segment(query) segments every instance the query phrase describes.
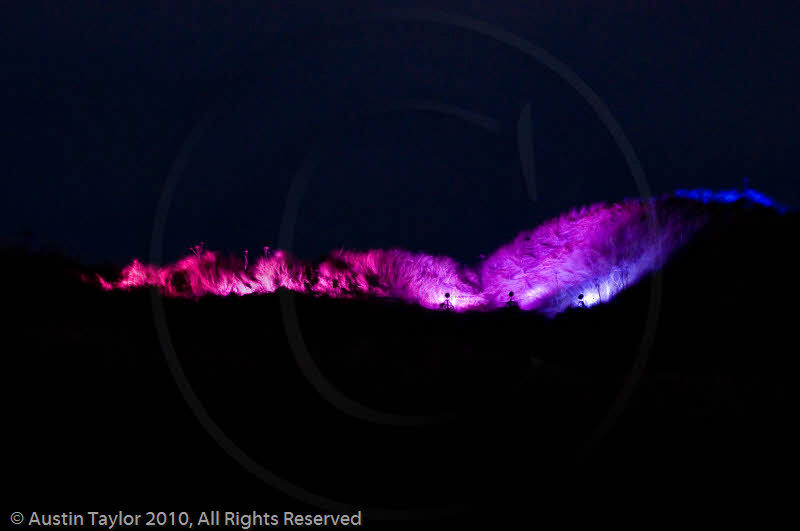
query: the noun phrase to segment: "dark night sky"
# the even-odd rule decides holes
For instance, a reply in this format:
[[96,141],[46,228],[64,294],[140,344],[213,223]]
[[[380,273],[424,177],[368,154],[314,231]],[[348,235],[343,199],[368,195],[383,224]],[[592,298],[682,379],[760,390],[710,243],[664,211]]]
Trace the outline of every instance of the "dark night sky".
[[[310,259],[338,246],[354,248],[396,246],[448,254],[470,261],[544,219],[574,205],[635,195],[639,192],[612,138],[579,94],[550,70],[511,47],[471,31],[445,24],[365,18],[334,24],[329,21],[367,14],[364,2],[257,2],[228,7],[223,2],[143,3],[82,2],[71,5],[14,1],[0,6],[0,41],[4,244],[20,242],[28,231],[35,247],[55,247],[88,263],[149,257],[155,210],[172,162],[202,115],[215,116],[199,134],[174,195],[165,232],[165,257],[176,258],[201,239],[211,248],[236,252],[276,244],[290,184],[307,159],[316,162],[298,210],[294,251]],[[436,7],[493,25],[544,48],[575,71],[605,101],[635,148],[654,194],[685,187],[737,188],[747,176],[754,187],[791,206],[800,203],[797,170],[800,165],[800,110],[795,83],[800,77],[800,9],[797,2],[740,3],[658,2],[495,2],[439,2]],[[531,109],[538,202],[528,198],[517,148],[517,121],[526,103]],[[453,110],[485,117],[496,129],[451,114]]]

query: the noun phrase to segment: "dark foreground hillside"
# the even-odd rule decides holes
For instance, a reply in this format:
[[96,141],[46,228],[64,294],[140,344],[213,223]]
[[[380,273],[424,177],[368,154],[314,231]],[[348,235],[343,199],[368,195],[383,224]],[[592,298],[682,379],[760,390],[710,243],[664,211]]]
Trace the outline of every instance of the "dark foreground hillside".
[[[300,489],[364,510],[366,525],[375,526],[384,509],[400,510],[398,515],[432,520],[444,508],[455,522],[505,511],[508,518],[541,510],[542,493],[574,502],[582,495],[598,497],[679,485],[677,492],[727,489],[745,496],[777,492],[790,472],[796,445],[791,437],[797,416],[788,399],[797,377],[794,367],[798,323],[794,289],[798,265],[791,260],[800,226],[796,215],[780,216],[764,209],[745,209],[733,216],[721,205],[718,224],[703,233],[662,272],[656,300],[650,278],[606,305],[570,311],[551,320],[520,311],[467,314],[434,312],[393,302],[316,299],[285,293],[261,296],[162,301],[148,291],[107,293],[79,281],[81,267],[60,256],[4,251],[7,350],[6,483],[14,486],[10,503],[52,505],[56,512],[83,504],[157,511],[210,510],[253,512],[354,512],[344,508],[317,509]],[[186,382],[203,408],[185,399]],[[283,479],[281,486],[263,481],[268,473]],[[423,514],[404,514],[405,508],[423,508]],[[183,372],[187,380],[176,382],[173,372]],[[170,367],[172,351],[180,363]]]

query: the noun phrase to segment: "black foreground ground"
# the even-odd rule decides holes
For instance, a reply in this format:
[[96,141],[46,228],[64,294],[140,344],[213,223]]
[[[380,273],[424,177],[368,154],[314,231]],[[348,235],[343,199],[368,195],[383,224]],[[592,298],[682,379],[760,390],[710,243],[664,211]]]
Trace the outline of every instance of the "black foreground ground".
[[[704,232],[663,271],[657,325],[650,333],[645,330],[653,292],[650,278],[606,305],[567,312],[552,320],[520,311],[460,315],[429,311],[389,301],[338,301],[283,293],[260,296],[163,301],[165,323],[180,366],[209,419],[254,463],[295,487],[355,508],[319,508],[252,474],[214,440],[185,399],[171,371],[157,329],[153,298],[149,291],[107,293],[81,282],[77,273],[88,270],[60,256],[7,248],[3,253],[9,347],[6,483],[14,488],[9,500],[15,511],[30,502],[56,513],[89,503],[86,510],[196,511],[201,510],[322,513],[364,511],[365,526],[376,527],[380,518],[400,516],[426,523],[537,514],[544,504],[542,494],[574,503],[582,497],[616,497],[625,506],[627,493],[645,494],[672,484],[672,492],[729,490],[745,496],[779,493],[794,461],[796,410],[788,401],[797,379],[796,263],[792,261],[800,223],[796,214],[780,216],[763,208],[721,208],[723,222]],[[289,346],[296,326],[308,353]]]

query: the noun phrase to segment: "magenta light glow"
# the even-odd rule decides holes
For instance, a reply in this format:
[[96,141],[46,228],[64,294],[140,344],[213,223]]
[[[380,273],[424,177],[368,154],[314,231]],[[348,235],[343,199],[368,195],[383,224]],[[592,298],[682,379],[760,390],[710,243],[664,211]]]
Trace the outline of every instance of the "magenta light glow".
[[488,310],[505,307],[511,300],[523,310],[535,310],[551,316],[571,307],[590,306],[607,301],[648,273],[661,267],[672,253],[691,238],[708,220],[704,203],[693,198],[666,196],[648,200],[626,200],[612,204],[602,203],[573,210],[520,234],[476,265],[467,266],[447,256],[436,256],[397,249],[357,251],[336,250],[318,263],[308,263],[280,250],[272,252],[266,247],[264,255],[257,258],[226,257],[198,246],[191,254],[174,263],[162,266],[148,265],[136,260],[124,268],[120,280],[111,282],[98,276],[97,280],[103,289],[128,289],[156,286],[166,296],[191,298],[268,293],[284,288],[301,293],[340,298],[377,297],[395,298],[431,309],[451,308],[455,311]]

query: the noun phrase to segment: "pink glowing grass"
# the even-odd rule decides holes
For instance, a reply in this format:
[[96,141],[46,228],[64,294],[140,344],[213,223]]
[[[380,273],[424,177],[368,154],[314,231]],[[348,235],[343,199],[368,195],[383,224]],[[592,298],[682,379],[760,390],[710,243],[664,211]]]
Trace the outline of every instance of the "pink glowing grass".
[[98,281],[105,290],[130,289],[155,286],[166,296],[196,298],[208,295],[226,296],[270,293],[283,288],[302,293],[340,298],[377,297],[398,299],[432,309],[448,308],[455,311],[490,310],[513,304],[524,310],[534,310],[552,316],[570,307],[590,306],[607,301],[648,273],[661,267],[672,253],[691,238],[708,220],[703,204],[696,200],[666,196],[649,200],[627,200],[612,204],[603,203],[577,209],[550,220],[530,231],[525,231],[474,266],[467,266],[445,256],[435,256],[398,249],[357,251],[337,250],[316,264],[302,261],[281,250],[272,251],[267,247],[261,257],[226,257],[197,245],[189,255],[174,263],[163,266],[148,265],[135,260],[123,269],[121,278],[113,283],[98,276]]

